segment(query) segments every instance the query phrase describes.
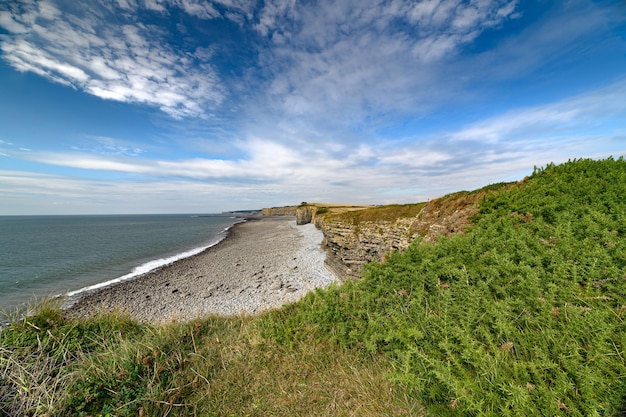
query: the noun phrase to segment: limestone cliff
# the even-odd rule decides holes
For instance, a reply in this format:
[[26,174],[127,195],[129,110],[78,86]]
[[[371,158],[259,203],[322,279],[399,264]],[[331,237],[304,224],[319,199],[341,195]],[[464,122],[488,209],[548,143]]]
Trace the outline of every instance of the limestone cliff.
[[394,251],[406,249],[415,236],[411,231],[412,218],[401,218],[394,221],[368,221],[357,224],[341,219],[330,219],[326,221],[322,219],[316,222],[317,227],[321,229],[324,235],[322,246],[327,252],[327,264],[340,276],[344,278],[351,277],[359,277],[363,265],[371,261],[382,261],[387,253]]
[[285,206],[282,207],[263,208],[261,212],[263,216],[296,216],[296,210],[298,206]]
[[304,205],[304,204],[296,208],[296,224],[301,225],[307,224],[312,222],[316,213],[317,213],[318,207],[313,205]]
[[279,208],[263,209],[263,215],[294,215],[298,224],[314,223],[324,234],[322,246],[327,252],[327,263],[341,278],[360,277],[363,266],[372,261],[383,261],[390,252],[405,250],[418,237],[422,242],[436,242],[440,236],[447,236],[464,231],[478,210],[478,202],[489,193],[489,188],[472,192],[459,192],[433,200],[427,203],[370,207],[309,204]]
[[511,186],[516,183],[502,183],[488,186],[472,192],[457,192],[425,203],[408,205],[393,205],[371,208],[357,212],[350,212],[336,215],[331,212],[324,216],[316,215],[314,222],[324,233],[323,247],[327,250],[327,264],[342,277],[360,277],[363,265],[372,261],[383,261],[389,253],[406,249],[417,238],[423,243],[430,242],[437,242],[440,237],[464,232],[471,224],[471,218],[478,213],[479,202],[495,192]]

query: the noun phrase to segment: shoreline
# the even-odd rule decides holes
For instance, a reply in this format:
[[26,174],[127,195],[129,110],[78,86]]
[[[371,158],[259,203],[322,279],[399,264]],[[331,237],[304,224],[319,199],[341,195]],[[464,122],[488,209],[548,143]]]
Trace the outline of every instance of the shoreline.
[[86,317],[102,312],[120,311],[141,322],[164,323],[175,321],[186,321],[211,315],[230,316],[245,314],[254,314],[296,301],[315,288],[325,287],[340,279],[325,264],[326,253],[320,248],[322,233],[311,224],[296,226],[292,217],[249,217],[231,227],[227,236],[216,244],[197,254],[178,260],[132,279],[123,281],[85,293],[64,311],[71,317]]
[[[238,224],[250,220],[250,218],[245,218],[241,217],[239,221],[224,229],[220,233],[223,237],[208,245],[201,246],[171,255],[166,258],[159,258],[151,260],[143,264],[139,265],[126,274],[112,279],[87,286],[76,290],[70,291],[64,294],[59,294],[57,297],[65,299],[66,308],[70,307],[76,302],[82,298],[84,294],[90,294],[94,292],[125,281],[136,279],[142,276],[168,266],[183,259],[195,256],[217,245],[229,236],[230,230]],[[155,264],[158,266],[150,266]]]

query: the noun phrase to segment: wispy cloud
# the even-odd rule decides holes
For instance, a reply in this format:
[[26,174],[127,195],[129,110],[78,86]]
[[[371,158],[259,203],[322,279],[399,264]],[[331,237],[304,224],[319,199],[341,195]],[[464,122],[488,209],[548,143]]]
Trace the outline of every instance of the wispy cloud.
[[[626,97],[626,80],[622,80],[607,87],[558,102],[526,109],[509,111],[495,117],[475,123],[449,136],[454,141],[473,141],[477,143],[488,144],[505,143],[512,147],[517,147],[532,138],[539,140],[543,139],[548,140],[558,137],[565,138],[574,138],[581,135],[586,135],[590,130],[594,130],[601,134],[610,132],[615,123],[626,116],[626,101],[622,98]],[[622,125],[617,129],[625,129]]]
[[[262,2],[235,0],[145,0],[93,1],[59,11],[52,0],[21,2],[21,8],[12,4],[0,14],[0,25],[10,33],[0,38],[0,46],[5,60],[20,71],[30,71],[105,99],[144,104],[158,108],[174,118],[203,117],[225,117],[235,113],[265,119],[272,112],[278,123],[313,125],[332,119],[335,125],[352,127],[367,124],[386,123],[406,115],[421,116],[452,100],[462,101],[473,87],[490,78],[504,79],[518,77],[546,60],[563,55],[581,34],[591,33],[607,22],[601,10],[576,2],[561,17],[557,14],[536,24],[531,34],[515,36],[478,55],[466,56],[463,51],[484,34],[492,32],[521,16],[518,0],[485,0],[481,1],[431,0],[417,2],[406,0],[362,0],[299,2],[292,0],[269,0]],[[219,68],[217,49],[225,47],[216,39],[206,39],[193,46],[185,45],[187,26],[178,23],[178,29],[162,27],[137,20],[142,11],[152,11],[164,16],[179,11],[206,21],[232,20],[241,26],[240,34],[252,40],[248,46],[255,49],[244,64],[246,77],[231,80],[231,67]],[[172,36],[184,41],[171,44]]]
[[[118,211],[148,211],[149,206],[173,212],[157,201],[187,201],[194,207],[208,201],[223,207],[256,207],[304,200],[367,203],[420,201],[463,188],[470,189],[495,181],[519,179],[537,165],[583,156],[601,157],[626,153],[626,80],[572,77],[553,89],[571,61],[582,75],[585,60],[620,43],[606,28],[625,16],[603,3],[575,0],[531,8],[517,0],[320,0],[303,2],[294,0],[130,0],[74,2],[24,0],[0,3],[0,58],[19,71],[31,72],[103,99],[141,105],[143,125],[110,129],[86,123],[77,130],[54,134],[58,142],[2,136],[0,153],[11,166],[0,175],[0,194],[22,201],[55,194],[86,206],[106,201]],[[44,172],[51,166],[68,176],[19,173],[19,160]],[[129,194],[146,204],[134,209],[123,199]],[[548,85],[549,92],[526,96],[526,85],[537,91]],[[539,11],[536,16],[524,16],[526,10]]]
[[94,154],[132,157],[136,157],[146,152],[147,151],[137,144],[132,142],[109,137],[97,136],[89,136],[82,145],[78,145],[72,146],[72,149],[79,152],[86,152]]
[[[30,71],[56,82],[83,90],[101,98],[153,106],[176,118],[205,116],[222,103],[227,93],[215,69],[202,52],[178,50],[165,41],[166,34],[161,28],[136,21],[135,14],[141,7],[163,12],[168,2],[195,16],[207,19],[217,17],[209,4],[188,0],[165,2],[142,2],[140,6],[136,2],[122,1],[117,4],[106,2],[81,3],[82,6],[61,11],[51,2],[44,0],[39,2],[22,2],[9,4],[9,9],[0,11],[0,25],[11,34],[0,37],[0,46],[4,59],[19,71]],[[126,9],[130,13],[120,13]]]
[[380,109],[406,109],[422,102],[424,95],[410,96],[432,84],[437,75],[431,66],[454,55],[483,32],[516,17],[516,0],[490,0],[478,2],[430,1],[417,3],[405,0],[385,1],[380,0],[304,3],[288,0],[267,0],[259,10],[256,3],[237,0],[202,1],[194,0],[120,0],[116,2],[92,2],[60,11],[51,0],[8,5],[8,10],[0,11],[0,25],[11,34],[1,37],[0,47],[7,62],[20,71],[30,71],[62,84],[69,85],[105,99],[146,104],[157,107],[175,118],[206,116],[223,104],[231,92],[220,72],[201,46],[191,50],[179,49],[164,40],[173,34],[165,29],[138,21],[136,16],[142,9],[167,14],[176,9],[201,19],[230,19],[270,40],[270,47],[258,49],[259,62],[248,63],[274,75],[268,91],[255,80],[256,87],[272,101],[278,99],[280,110],[292,114],[319,114],[321,108],[348,108],[352,113],[347,117],[362,120],[362,112]]
[[428,106],[427,99],[432,101],[434,90],[442,87],[439,68],[480,35],[507,20],[516,18],[515,1],[489,1],[479,2],[433,1],[422,2],[369,0],[357,2],[319,2],[315,4],[280,1],[268,1],[256,29],[273,40],[273,48],[263,52],[262,62],[275,77],[269,92],[269,102],[279,102],[279,110],[295,117],[307,114],[317,116],[340,112],[348,122],[362,122],[367,114],[413,110]]

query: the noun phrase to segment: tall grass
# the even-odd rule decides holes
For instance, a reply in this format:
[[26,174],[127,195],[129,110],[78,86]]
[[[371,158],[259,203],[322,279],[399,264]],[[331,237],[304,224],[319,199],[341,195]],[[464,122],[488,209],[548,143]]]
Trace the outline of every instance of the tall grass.
[[291,416],[336,416],[421,415],[421,409],[415,400],[404,395],[401,385],[384,378],[390,367],[385,356],[365,358],[356,352],[329,345],[301,343],[288,347],[262,338],[257,318],[214,318],[160,326],[141,325],[114,314],[77,321],[66,319],[59,310],[43,310],[38,314],[8,328],[0,334],[0,414],[10,416]]

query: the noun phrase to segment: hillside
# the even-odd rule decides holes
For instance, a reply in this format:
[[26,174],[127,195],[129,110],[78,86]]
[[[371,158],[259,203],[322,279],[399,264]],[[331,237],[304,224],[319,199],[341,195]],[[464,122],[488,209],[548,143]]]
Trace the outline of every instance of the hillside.
[[360,349],[367,355],[384,354],[393,359],[393,379],[403,384],[433,415],[614,415],[625,408],[624,314],[626,310],[626,162],[622,159],[597,162],[582,160],[535,170],[532,176],[515,185],[506,187],[480,201],[478,212],[466,233],[439,240],[438,244],[413,243],[405,252],[392,254],[385,263],[369,265],[362,280],[349,282],[334,291],[312,295],[303,302],[276,314],[273,327],[265,333],[286,343],[312,339],[312,334],[345,347]]
[[358,242],[375,242],[374,236],[386,236],[401,223],[406,245],[376,252],[379,262],[359,264],[359,278],[310,294],[299,302],[261,316],[231,319],[214,318],[163,327],[139,325],[117,315],[73,322],[52,307],[0,333],[0,410],[9,415],[311,415],[562,416],[621,415],[626,409],[626,325],[626,161],[622,158],[599,161],[579,160],[537,169],[520,183],[501,184],[416,205],[377,207],[343,213],[317,212],[313,220],[324,230],[340,224]]

